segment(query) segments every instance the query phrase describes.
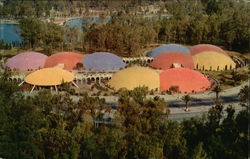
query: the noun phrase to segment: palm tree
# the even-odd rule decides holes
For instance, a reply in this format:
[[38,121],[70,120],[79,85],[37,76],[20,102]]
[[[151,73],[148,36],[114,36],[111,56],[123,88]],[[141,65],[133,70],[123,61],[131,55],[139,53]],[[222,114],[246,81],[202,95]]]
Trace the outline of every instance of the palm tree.
[[231,73],[231,76],[233,77],[231,77],[233,81],[233,86],[235,86],[241,81],[241,77],[239,73],[237,71],[233,70]]
[[216,95],[216,102],[220,101],[219,100],[219,93],[223,91],[222,90],[220,86],[221,85],[216,85],[216,87],[212,90]]
[[248,102],[249,96],[250,87],[247,85],[243,87],[242,87],[239,93],[238,94],[239,98],[240,96],[241,104],[242,106],[246,106],[247,104],[246,103]]
[[188,111],[188,104],[191,100],[192,99],[190,95],[186,95],[182,97],[182,99],[185,103],[185,111]]

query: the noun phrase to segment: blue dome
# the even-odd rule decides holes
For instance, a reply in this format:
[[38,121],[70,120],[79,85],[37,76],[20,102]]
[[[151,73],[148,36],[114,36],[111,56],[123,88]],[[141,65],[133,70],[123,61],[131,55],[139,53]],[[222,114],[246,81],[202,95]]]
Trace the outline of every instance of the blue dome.
[[158,47],[153,49],[153,50],[148,53],[148,56],[153,57],[155,57],[161,54],[161,53],[174,52],[172,51],[176,52],[180,52],[186,54],[190,54],[190,53],[189,49],[181,45],[177,44],[165,44],[163,45],[162,45]]
[[97,52],[86,56],[83,58],[83,62],[84,68],[88,70],[101,71],[118,70],[125,67],[125,63],[123,62],[122,58],[118,57],[118,56],[111,53],[103,52]]

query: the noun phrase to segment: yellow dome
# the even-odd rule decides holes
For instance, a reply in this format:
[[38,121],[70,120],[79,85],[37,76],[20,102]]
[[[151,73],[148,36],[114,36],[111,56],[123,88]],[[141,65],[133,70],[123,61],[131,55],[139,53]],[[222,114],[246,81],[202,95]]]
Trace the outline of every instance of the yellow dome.
[[108,84],[109,84],[111,88],[113,88],[117,90],[121,88],[125,88],[129,90],[131,90],[137,87],[141,86],[145,86],[149,88],[150,89],[159,89],[160,84],[159,75],[158,73],[151,69],[145,67],[141,67],[135,66],[137,67],[132,67],[119,71],[113,75],[111,79]]
[[24,81],[30,84],[35,85],[42,86],[46,86],[59,85],[63,83],[61,82],[69,82],[73,81],[74,77],[75,76],[71,73],[65,70],[58,68],[45,68],[40,70],[39,70],[32,73],[25,77]]
[[234,69],[236,66],[235,62],[229,57],[223,54],[211,51],[206,51],[199,54],[197,54],[193,56],[194,64],[194,68],[201,70],[227,70]]

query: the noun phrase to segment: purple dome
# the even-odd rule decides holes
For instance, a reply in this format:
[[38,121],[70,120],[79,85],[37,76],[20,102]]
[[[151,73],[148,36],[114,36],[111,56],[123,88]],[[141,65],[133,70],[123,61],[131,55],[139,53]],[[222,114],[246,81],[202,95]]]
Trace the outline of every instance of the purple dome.
[[43,67],[48,56],[45,55],[37,52],[23,52],[25,53],[21,53],[8,59],[5,65],[5,67],[7,67],[13,70],[15,69],[21,71],[35,70]]
[[147,54],[147,55],[151,57],[155,57],[163,53],[174,52],[180,52],[186,54],[190,54],[190,52],[188,48],[184,46],[177,44],[165,44],[163,45],[162,45],[158,47],[155,48]]
[[83,60],[83,64],[85,69],[99,71],[120,70],[118,69],[125,67],[125,64],[121,58],[116,55],[112,54],[113,53],[103,52],[97,52],[92,54],[91,54],[84,57]]

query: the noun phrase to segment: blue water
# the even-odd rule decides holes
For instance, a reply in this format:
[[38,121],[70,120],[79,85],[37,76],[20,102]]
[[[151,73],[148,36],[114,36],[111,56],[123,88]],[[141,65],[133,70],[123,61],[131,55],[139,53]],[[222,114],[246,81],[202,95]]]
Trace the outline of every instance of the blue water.
[[[20,35],[20,29],[18,25],[19,24],[0,24],[0,40],[3,40],[5,43],[15,45],[13,46],[18,46],[23,43],[23,41]],[[86,27],[87,25],[96,24],[105,24],[109,22],[111,18],[111,17],[108,16],[104,18],[100,18],[99,16],[92,16],[94,17],[90,17],[78,18],[72,19],[66,22],[64,26],[67,28],[75,28],[80,32],[84,31],[83,30],[82,28]]]
[[99,24],[106,24],[110,21],[111,17],[109,16],[108,16],[104,18],[102,18],[98,16],[92,16],[94,17],[89,17],[77,18],[69,20],[65,23],[65,27],[68,28],[75,28],[79,31],[82,32],[84,27],[88,26],[86,25]]
[[18,25],[16,24],[0,24],[0,40],[4,40],[3,41],[8,44],[12,44],[15,43],[15,44],[22,43],[22,40],[20,36],[20,29]]

